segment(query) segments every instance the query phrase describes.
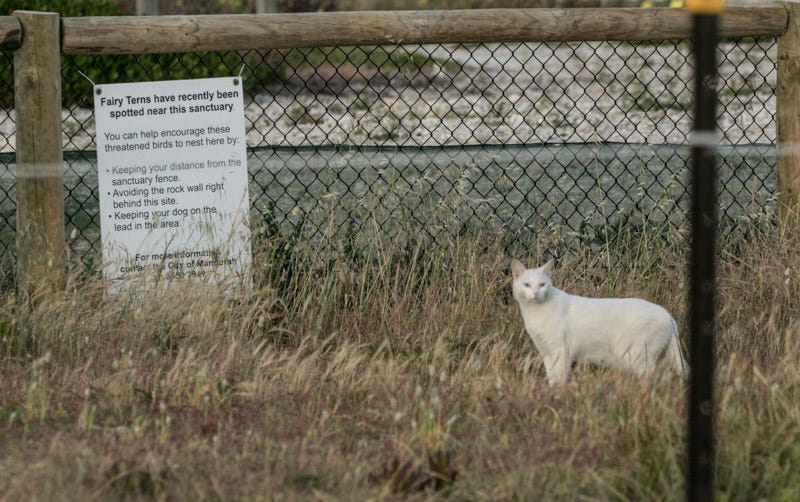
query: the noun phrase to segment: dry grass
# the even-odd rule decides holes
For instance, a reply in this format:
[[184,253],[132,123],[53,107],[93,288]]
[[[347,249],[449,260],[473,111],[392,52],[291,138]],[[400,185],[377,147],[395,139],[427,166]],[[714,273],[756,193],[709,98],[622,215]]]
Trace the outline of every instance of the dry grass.
[[[543,370],[509,295],[508,257],[499,249],[454,241],[435,250],[398,244],[383,249],[375,259],[340,259],[322,267],[314,257],[295,255],[278,271],[263,259],[276,253],[266,242],[256,283],[259,289],[248,298],[225,297],[215,288],[179,287],[152,289],[140,298],[107,295],[99,281],[76,281],[63,293],[46,293],[23,302],[10,293],[0,298],[0,452],[0,497],[10,500],[143,499],[343,499],[447,498],[476,500],[533,499],[682,499],[684,487],[685,387],[666,373],[643,381],[594,368],[578,368],[571,383],[555,390],[546,386]],[[799,233],[795,230],[753,230],[721,251],[718,402],[719,444],[717,479],[720,500],[797,499],[800,495],[800,302]],[[680,236],[631,230],[618,233],[603,249],[566,256],[559,263],[555,281],[571,292],[596,295],[640,295],[667,306],[685,329],[685,244]]]

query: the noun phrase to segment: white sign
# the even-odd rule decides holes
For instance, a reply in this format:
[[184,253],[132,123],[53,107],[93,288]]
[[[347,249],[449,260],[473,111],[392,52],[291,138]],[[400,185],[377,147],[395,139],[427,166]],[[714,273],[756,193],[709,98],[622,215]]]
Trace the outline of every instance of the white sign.
[[103,264],[104,275],[118,290],[123,280],[145,273],[167,280],[189,278],[215,282],[240,276],[249,287],[250,251],[248,181],[241,78],[220,78],[123,84],[96,85],[94,89]]

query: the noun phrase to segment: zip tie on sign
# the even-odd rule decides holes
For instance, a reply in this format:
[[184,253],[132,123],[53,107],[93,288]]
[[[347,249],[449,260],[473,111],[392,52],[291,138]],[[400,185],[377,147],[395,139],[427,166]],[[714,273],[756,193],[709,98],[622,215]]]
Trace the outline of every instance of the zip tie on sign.
[[82,71],[78,70],[77,71],[78,73],[88,81],[92,84],[93,87],[96,87],[96,84],[85,74]]

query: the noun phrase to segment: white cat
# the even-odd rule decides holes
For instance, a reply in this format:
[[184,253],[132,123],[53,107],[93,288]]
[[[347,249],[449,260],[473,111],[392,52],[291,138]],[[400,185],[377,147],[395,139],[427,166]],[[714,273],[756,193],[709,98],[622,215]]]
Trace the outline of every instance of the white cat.
[[638,298],[588,298],[569,294],[554,287],[551,282],[552,260],[540,268],[528,269],[516,259],[511,264],[514,297],[519,306],[526,330],[542,356],[550,385],[566,383],[573,362],[586,361],[630,370],[642,376],[654,368],[661,354],[665,353],[670,365],[682,378],[686,378],[689,368],[681,352],[676,321],[667,310],[660,306]]

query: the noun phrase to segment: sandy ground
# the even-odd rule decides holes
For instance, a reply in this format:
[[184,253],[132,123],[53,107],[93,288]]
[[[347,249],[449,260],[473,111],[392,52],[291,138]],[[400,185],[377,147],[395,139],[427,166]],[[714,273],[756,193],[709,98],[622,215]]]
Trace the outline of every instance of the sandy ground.
[[[418,70],[353,68],[322,64],[313,68],[304,64],[287,73],[284,84],[266,87],[247,98],[246,111],[248,146],[299,145],[437,145],[625,142],[632,143],[686,143],[691,126],[692,57],[687,43],[657,45],[610,42],[586,42],[582,43],[461,46],[426,46],[387,48],[403,56],[429,56],[433,62]],[[769,143],[775,142],[775,72],[776,49],[772,39],[759,42],[725,43],[720,48],[720,101],[719,126],[726,144]],[[94,150],[94,126],[91,109],[77,108],[63,111],[65,150]],[[14,151],[14,111],[0,111],[0,152]]]

